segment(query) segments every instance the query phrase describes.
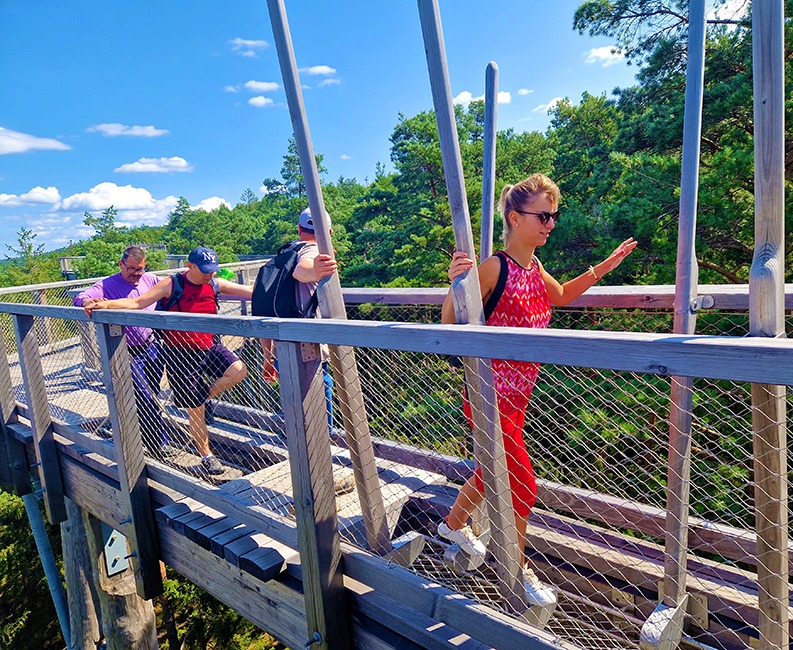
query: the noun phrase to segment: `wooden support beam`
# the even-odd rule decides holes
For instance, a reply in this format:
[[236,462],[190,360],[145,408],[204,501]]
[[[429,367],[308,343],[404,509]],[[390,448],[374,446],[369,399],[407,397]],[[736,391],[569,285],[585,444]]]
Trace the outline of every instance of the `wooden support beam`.
[[127,538],[131,551],[136,586],[140,597],[150,599],[161,594],[163,588],[157,545],[153,510],[149,495],[143,446],[134,395],[127,344],[121,326],[101,324],[96,327],[111,422],[120,482],[129,522]]
[[[501,428],[490,360],[464,356],[465,374],[474,425],[475,455],[481,466],[488,514],[491,526],[491,549],[495,556],[501,596],[509,609],[518,612],[526,609],[522,576],[522,561],[518,545]],[[437,0],[418,0],[418,5],[439,135],[444,171],[453,223],[457,250],[465,252],[471,259],[476,259],[464,182],[463,172],[439,9]],[[485,324],[478,274],[475,269],[453,280],[452,288],[457,323]]]
[[[370,432],[353,347],[331,347],[330,352],[336,390],[344,424],[350,440],[350,448],[367,537],[371,549],[380,555],[391,551],[387,522],[375,466]],[[319,252],[325,254],[334,254],[316,162],[285,8],[283,0],[268,0],[268,7],[296,144],[310,208],[315,222],[321,224],[315,231]],[[346,320],[346,313],[338,273],[320,282],[317,292],[323,317]]]
[[[750,274],[750,334],[754,337],[785,337],[784,293],[785,259],[785,63],[786,57],[784,3],[780,0],[758,0],[752,3],[752,36],[753,58],[755,195],[755,249]],[[759,383],[752,386],[752,419],[754,434],[754,451],[755,507],[758,553],[758,576],[760,619],[760,649],[789,648],[790,629],[788,544],[787,425],[785,387]]]
[[100,521],[89,514],[84,512],[84,524],[87,534],[88,546],[98,578],[98,598],[100,607],[103,633],[108,647],[117,650],[157,650],[158,646],[155,614],[152,602],[141,598],[136,592],[136,580],[128,570],[112,575],[108,573],[104,552],[104,539]]
[[16,341],[28,406],[28,415],[34,436],[34,444],[43,494],[43,499],[48,519],[53,524],[59,523],[67,519],[60,469],[53,436],[53,429],[40,354],[33,317],[25,315],[14,315]]
[[279,362],[279,378],[292,478],[306,608],[308,638],[319,638],[317,646],[324,649],[343,650],[350,647],[350,632],[346,604],[343,594],[343,578],[331,456],[328,435],[325,396],[318,346],[312,360],[304,362],[300,344],[277,341],[276,352]]
[[4,338],[0,335],[0,488],[20,496],[30,493],[32,489],[27,464],[27,460],[24,445],[12,435],[8,426],[18,422],[18,412],[10,370],[9,362]]

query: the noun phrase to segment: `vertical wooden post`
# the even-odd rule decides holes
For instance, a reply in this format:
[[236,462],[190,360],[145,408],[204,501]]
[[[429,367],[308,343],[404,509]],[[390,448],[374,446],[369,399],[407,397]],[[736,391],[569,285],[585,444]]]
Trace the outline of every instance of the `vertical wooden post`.
[[[53,339],[48,319],[43,317],[35,319],[39,345],[45,346],[51,343]],[[32,291],[33,304],[40,305],[47,305],[46,290],[40,289]]]
[[162,593],[162,583],[153,511],[148,489],[143,448],[133,388],[128,350],[122,326],[99,323],[96,328],[115,446],[121,492],[124,498],[129,525],[127,537],[131,552],[138,594],[143,598],[150,599]]
[[20,496],[30,493],[32,489],[30,481],[29,471],[24,445],[9,434],[8,425],[19,420],[4,337],[0,336],[0,488]]
[[64,573],[68,603],[71,637],[69,648],[95,648],[102,638],[98,617],[99,605],[95,582],[95,575],[84,524],[82,509],[70,499],[66,499],[68,519],[61,524],[61,533]]
[[[473,416],[475,442],[479,451],[478,459],[481,463],[488,513],[491,524],[492,549],[495,557],[501,595],[510,608],[517,612],[525,609],[522,569],[523,562],[518,547],[502,434],[491,365],[488,359],[464,358],[465,373]],[[439,10],[437,0],[418,0],[418,5],[427,58],[428,68],[440,140],[442,157],[457,249],[464,252],[473,260],[475,255],[453,104],[452,100]],[[456,278],[452,286],[457,323],[485,324],[478,275],[475,271]]]
[[[335,391],[338,396],[362,511],[367,538],[371,550],[382,555],[392,550],[373,447],[353,348],[345,346],[330,346]],[[322,225],[315,230],[320,253],[333,255],[333,248],[306,115],[285,7],[283,0],[268,0],[268,7],[294,134],[310,207],[314,220]],[[323,317],[347,319],[338,273],[319,283],[318,292]]]
[[106,647],[115,650],[157,650],[158,646],[155,613],[152,602],[139,597],[136,591],[136,579],[129,570],[109,576],[104,557],[104,539],[101,528],[101,522],[86,512],[83,512],[83,522],[87,535],[88,548],[95,568],[99,587],[97,593],[101,615],[101,626],[106,642]]
[[[784,20],[782,0],[756,0],[752,5],[755,184],[755,250],[750,275],[750,335],[776,337],[785,335],[784,316],[784,176],[785,166],[784,113]],[[754,434],[754,465],[760,628],[760,647],[764,649],[788,648],[790,623],[788,569],[788,506],[785,387],[755,383],[752,387],[752,418]]]
[[[688,520],[690,504],[690,474],[693,395],[693,378],[676,376],[671,380],[667,484],[667,506],[665,548],[664,597],[643,627],[640,640],[642,648],[676,648],[682,636],[687,603],[686,580],[688,545]],[[674,312],[674,333],[694,334],[696,325],[696,312],[693,307],[698,288],[698,269],[695,246],[699,164],[704,79],[706,18],[704,0],[690,0],[682,163]]]
[[39,346],[37,341],[33,317],[25,315],[14,315],[15,330],[16,338],[29,412],[29,417],[33,434],[40,479],[43,492],[43,499],[48,519],[53,524],[59,523],[67,519],[61,474],[54,440],[52,423],[50,415]]
[[480,250],[480,260],[484,260],[493,254],[495,176],[497,137],[498,69],[496,62],[491,62],[487,65],[485,77],[485,114],[483,152],[482,192]]
[[275,342],[279,368],[281,397],[293,484],[293,492],[298,529],[298,536],[309,639],[318,638],[315,648],[343,650],[350,647],[349,621],[346,610],[331,455],[327,427],[327,416],[323,380],[319,356],[319,346],[310,344],[315,349],[314,360],[303,362],[300,343]]

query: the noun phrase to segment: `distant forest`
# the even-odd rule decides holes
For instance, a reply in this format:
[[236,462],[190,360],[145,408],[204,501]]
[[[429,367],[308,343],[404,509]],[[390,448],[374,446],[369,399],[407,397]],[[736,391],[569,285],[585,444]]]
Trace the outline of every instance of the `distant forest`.
[[[584,94],[577,103],[567,98],[552,109],[552,121],[546,132],[498,131],[496,191],[537,171],[550,175],[561,187],[563,217],[546,246],[538,252],[548,270],[565,280],[605,257],[617,243],[632,235],[640,242],[636,254],[604,280],[610,284],[674,283],[676,254],[684,101],[687,27],[678,2],[638,0],[614,4],[592,0],[581,4],[575,15],[574,27],[583,33],[610,35],[622,47],[638,71],[636,87],[615,89],[611,97]],[[410,117],[401,115],[390,136],[392,173],[379,163],[369,180],[326,179],[321,154],[317,155],[326,206],[332,221],[342,283],[346,286],[432,286],[444,283],[454,242],[434,114],[429,110]],[[96,277],[117,271],[116,261],[126,244],[148,244],[150,268],[162,268],[165,254],[184,254],[200,243],[215,248],[223,262],[235,262],[239,254],[270,254],[296,234],[296,216],[308,203],[293,140],[284,155],[280,178],[263,178],[264,197],[242,187],[239,202],[231,209],[195,210],[182,198],[162,227],[129,228],[116,225],[116,210],[111,206],[99,214],[85,213],[84,223],[94,228],[95,236],[58,251],[44,254],[31,230],[23,228],[0,268],[0,287],[60,280],[58,256],[86,256],[75,265],[79,278]],[[752,66],[749,24],[711,24],[708,34],[696,247],[702,283],[747,282],[752,258],[754,232]],[[457,123],[473,230],[477,239],[480,226],[484,105],[473,101],[468,107],[457,106]],[[793,145],[790,119],[787,123],[786,182],[793,180]],[[786,52],[786,87],[793,87],[790,49]],[[791,282],[793,246],[787,245],[786,274]],[[500,233],[500,218],[496,217],[496,234]],[[786,192],[789,209],[793,193]],[[785,2],[789,14],[793,1]]]

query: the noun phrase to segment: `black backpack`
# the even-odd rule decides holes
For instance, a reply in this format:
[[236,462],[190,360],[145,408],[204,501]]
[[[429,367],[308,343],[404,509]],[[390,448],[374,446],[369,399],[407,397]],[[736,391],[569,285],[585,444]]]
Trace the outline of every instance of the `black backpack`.
[[278,249],[276,256],[260,268],[254,284],[251,302],[251,312],[253,316],[260,316],[290,318],[313,318],[317,312],[318,300],[315,292],[305,309],[301,309],[297,301],[297,280],[292,276],[297,264],[300,251],[308,242],[297,242],[284,245]]
[[[177,310],[181,311],[179,304],[184,291],[185,275],[182,273],[172,276],[172,289],[169,297],[161,299],[158,303],[156,309],[162,311],[169,311],[176,304]],[[220,289],[217,280],[213,277],[211,282],[214,292],[217,313],[219,304],[219,297]]]

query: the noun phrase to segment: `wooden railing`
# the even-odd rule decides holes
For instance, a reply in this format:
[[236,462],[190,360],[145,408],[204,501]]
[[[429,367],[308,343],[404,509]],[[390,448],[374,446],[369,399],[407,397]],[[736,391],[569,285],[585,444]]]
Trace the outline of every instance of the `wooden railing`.
[[[17,430],[20,416],[29,422],[47,514],[53,523],[65,518],[64,496],[72,499],[129,537],[140,594],[149,597],[159,592],[159,559],[163,559],[256,623],[292,645],[306,640],[295,630],[300,611],[288,620],[274,618],[267,605],[239,604],[247,600],[251,583],[212,568],[214,585],[202,578],[213,558],[182,546],[178,538],[154,525],[153,510],[178,495],[191,498],[295,550],[300,532],[293,522],[262,508],[239,503],[231,496],[168,467],[144,460],[128,369],[128,357],[121,326],[180,329],[278,341],[285,362],[281,370],[282,395],[293,396],[283,406],[289,420],[291,453],[305,456],[301,476],[293,476],[295,501],[312,503],[314,512],[334,513],[333,495],[323,486],[331,459],[308,451],[313,432],[325,430],[324,422],[310,422],[310,413],[325,415],[306,401],[317,400],[313,385],[322,378],[314,369],[307,375],[299,353],[300,345],[320,341],[335,345],[449,355],[480,355],[497,358],[662,375],[709,378],[777,385],[793,385],[793,342],[787,340],[638,333],[522,329],[331,320],[311,321],[117,311],[95,311],[103,369],[115,435],[114,448],[50,420],[38,348],[33,326],[33,317],[89,322],[80,309],[66,307],[2,303],[0,313],[12,314],[27,398],[24,406],[13,398],[7,360],[0,357],[0,404],[3,410],[0,446],[0,481],[5,489],[25,490],[28,469],[21,464]],[[337,616],[331,591],[342,586],[353,597],[357,611],[385,620],[414,640],[430,633],[421,625],[433,619],[496,647],[555,647],[553,636],[473,604],[448,591],[430,587],[427,581],[344,543],[337,543],[338,555],[326,543],[327,526],[319,536],[314,522],[315,555],[322,569],[309,584],[299,565],[287,566],[287,574],[304,582],[305,608],[312,609],[312,599],[323,599],[325,617]],[[542,500],[588,519],[617,520],[622,527],[652,534],[663,527],[664,512],[589,494],[541,481]],[[744,562],[756,549],[749,533],[693,520],[691,547],[700,545]],[[610,307],[664,302],[663,294],[645,287],[608,298]],[[256,589],[276,601],[293,602],[296,597],[282,584],[255,584]],[[388,302],[390,292],[354,290],[346,296],[351,302]],[[742,298],[734,291],[721,294],[713,289],[714,300],[737,310]],[[411,301],[436,304],[441,292],[422,290],[423,299]],[[787,556],[789,546],[774,551]],[[631,517],[631,508],[643,511]],[[365,626],[353,634],[366,634]]]

